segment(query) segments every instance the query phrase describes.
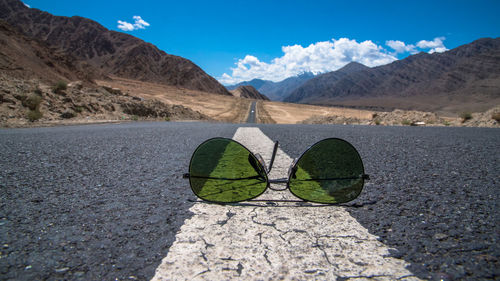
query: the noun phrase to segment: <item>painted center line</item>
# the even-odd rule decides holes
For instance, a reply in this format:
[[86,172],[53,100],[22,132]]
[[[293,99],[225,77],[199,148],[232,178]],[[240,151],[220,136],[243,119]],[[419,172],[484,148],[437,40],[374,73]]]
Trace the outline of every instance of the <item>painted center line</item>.
[[[405,261],[389,257],[389,248],[380,242],[364,228],[342,207],[336,206],[308,207],[289,205],[268,206],[252,204],[240,206],[221,205],[198,202],[189,209],[194,215],[185,221],[167,255],[157,269],[153,280],[311,280],[361,279],[390,280],[419,280],[404,267],[408,265]],[[274,143],[257,128],[239,128],[233,138],[243,144],[254,153],[260,153],[269,164]],[[292,159],[279,149],[270,178],[285,178]],[[258,199],[297,199],[288,191],[278,191],[268,190]]]

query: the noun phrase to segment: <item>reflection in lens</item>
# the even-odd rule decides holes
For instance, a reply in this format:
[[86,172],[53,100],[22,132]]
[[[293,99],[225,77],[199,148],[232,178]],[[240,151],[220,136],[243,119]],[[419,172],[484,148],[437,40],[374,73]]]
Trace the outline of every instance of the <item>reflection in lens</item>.
[[202,199],[214,202],[226,203],[243,201],[257,197],[264,192],[267,186],[267,177],[263,168],[255,157],[244,147],[240,144],[232,140],[223,138],[214,138],[203,143],[197,148],[192,157],[190,165],[190,182],[193,192]]
[[364,180],[361,176],[365,173],[361,158],[355,148],[350,144],[344,140],[332,138],[323,140],[314,145],[302,155],[294,167],[295,175],[290,177],[289,184],[290,191],[298,197],[308,201],[322,203],[342,203],[350,201],[356,198],[360,193],[364,184]]

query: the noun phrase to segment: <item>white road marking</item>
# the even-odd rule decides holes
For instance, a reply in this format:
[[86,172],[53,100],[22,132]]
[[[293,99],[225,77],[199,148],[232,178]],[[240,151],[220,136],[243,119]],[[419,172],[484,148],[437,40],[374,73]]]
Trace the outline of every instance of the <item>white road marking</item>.
[[[185,221],[167,255],[157,269],[153,280],[321,280],[334,280],[338,278],[358,280],[368,279],[373,280],[419,280],[404,267],[408,265],[405,261],[389,257],[389,248],[380,242],[354,219],[343,207],[333,206],[298,206],[293,203],[281,203],[277,206],[268,206],[264,203],[254,203],[238,206],[220,205],[198,202],[189,209],[194,215]],[[269,163],[274,143],[257,128],[239,128],[233,138],[243,144],[253,152],[258,153]],[[286,177],[288,168],[292,160],[283,151],[279,150],[270,178],[279,178]],[[269,190],[258,199],[295,199],[288,190],[280,192]]]

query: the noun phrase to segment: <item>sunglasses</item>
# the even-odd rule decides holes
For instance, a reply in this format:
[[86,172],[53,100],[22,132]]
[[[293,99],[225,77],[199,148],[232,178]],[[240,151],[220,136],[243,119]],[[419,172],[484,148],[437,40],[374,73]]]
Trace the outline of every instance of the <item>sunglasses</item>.
[[361,157],[355,148],[347,141],[337,138],[330,138],[319,141],[310,147],[297,159],[291,165],[288,172],[288,178],[276,179],[269,179],[268,176],[272,168],[278,147],[278,142],[275,143],[269,167],[267,167],[263,159],[259,154],[255,154],[238,142],[231,139],[218,137],[207,140],[198,146],[192,155],[189,167],[189,173],[182,175],[189,180],[191,188],[197,197],[204,200],[217,203],[235,203],[253,199],[264,193],[271,184],[285,184],[292,194],[305,201],[328,204],[344,203],[353,200],[361,193],[365,180],[369,180],[369,176],[364,173],[364,168]]

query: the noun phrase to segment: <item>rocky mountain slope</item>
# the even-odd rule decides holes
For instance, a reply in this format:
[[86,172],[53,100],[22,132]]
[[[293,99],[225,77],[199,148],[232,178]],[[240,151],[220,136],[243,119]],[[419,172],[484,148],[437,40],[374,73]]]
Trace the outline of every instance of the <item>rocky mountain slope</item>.
[[70,17],[55,16],[37,9],[28,8],[20,0],[0,0],[0,18],[19,30],[28,38],[39,41],[50,48],[55,49],[63,55],[72,57],[77,64],[87,64],[100,72],[88,78],[102,78],[102,74],[159,83],[224,95],[231,95],[224,86],[189,60],[163,52],[153,45],[130,35],[109,30],[96,22],[88,19],[76,16]]
[[252,86],[239,86],[239,87],[235,89],[230,91],[234,96],[239,97],[251,99],[264,100],[268,100],[270,99],[266,97],[268,96],[263,95]]
[[88,81],[90,77],[93,77],[101,74],[98,70],[86,63],[77,61],[74,57],[49,46],[39,41],[27,37],[3,20],[0,20],[0,71],[8,74],[13,77],[21,79],[36,79],[48,81],[71,80],[81,80]]
[[315,76],[313,73],[308,72],[297,76],[290,77],[286,79],[279,82],[273,82],[264,84],[259,90],[259,91],[267,96],[272,100],[278,101],[282,101],[288,96],[296,89]]
[[343,75],[339,71],[322,75],[312,79],[292,93],[285,101],[312,104],[335,105],[355,107],[367,107],[391,110],[396,108],[429,111],[458,112],[465,111],[484,111],[500,103],[500,39],[484,38],[443,53],[436,53],[432,54],[422,53],[408,57],[390,64],[368,69],[363,69]]
[[235,85],[225,87],[230,90],[234,90],[240,86],[252,86],[256,89],[261,93],[267,96],[270,100],[277,101],[281,101],[289,95],[296,89],[302,85],[307,81],[314,77],[313,73],[308,72],[297,76],[290,77],[282,81],[278,82],[274,82],[266,80],[256,79],[249,81],[242,82]]
[[319,75],[313,79],[311,79],[306,82],[293,91],[292,90],[291,94],[284,98],[284,101],[287,102],[298,103],[305,102],[316,99],[319,96],[323,96],[324,89],[328,89],[328,85],[335,84],[350,74],[356,73],[356,72],[369,69],[368,67],[356,62],[351,62],[339,70]]

